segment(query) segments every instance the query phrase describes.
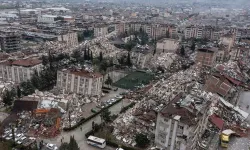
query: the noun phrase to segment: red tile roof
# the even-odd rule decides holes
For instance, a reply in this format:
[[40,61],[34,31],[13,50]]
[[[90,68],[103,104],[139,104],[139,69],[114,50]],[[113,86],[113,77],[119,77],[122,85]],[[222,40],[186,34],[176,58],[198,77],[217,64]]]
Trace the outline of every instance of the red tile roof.
[[17,66],[30,67],[37,65],[42,63],[42,60],[37,59],[33,59],[29,58],[30,59],[24,59],[16,60],[12,61],[14,60],[10,60],[0,63],[0,64],[9,66],[13,65]]
[[177,115],[181,117],[180,120],[180,122],[184,123],[188,125],[193,125],[197,123],[195,120],[196,115],[194,115],[196,114],[189,111],[189,110],[183,107],[178,107],[176,103],[180,101],[180,98],[183,96],[180,94],[178,95],[170,102],[169,103],[165,108],[164,107],[160,113],[163,114],[161,115],[167,118],[172,118]]
[[31,67],[42,63],[42,60],[36,59],[22,59],[20,60],[16,60],[12,62],[12,65],[21,66],[27,67]]
[[209,119],[218,129],[222,130],[224,125],[224,121],[219,117],[216,115],[214,114],[210,116]]
[[206,81],[204,88],[204,90],[209,91],[207,92],[217,93],[223,96],[226,96],[232,87],[231,83],[223,76],[219,74],[214,74],[216,75],[210,76],[209,77]]

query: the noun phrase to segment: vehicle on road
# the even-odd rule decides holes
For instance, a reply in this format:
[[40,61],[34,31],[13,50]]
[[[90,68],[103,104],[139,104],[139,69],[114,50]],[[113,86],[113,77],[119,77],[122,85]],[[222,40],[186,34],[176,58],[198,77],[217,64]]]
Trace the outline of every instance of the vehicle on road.
[[235,134],[235,132],[230,129],[227,129],[223,131],[222,132],[220,136],[220,141],[221,147],[227,148],[230,140],[230,136],[233,134]]
[[90,145],[101,148],[105,148],[106,147],[106,143],[105,139],[100,138],[93,136],[89,136],[87,140],[87,143]]

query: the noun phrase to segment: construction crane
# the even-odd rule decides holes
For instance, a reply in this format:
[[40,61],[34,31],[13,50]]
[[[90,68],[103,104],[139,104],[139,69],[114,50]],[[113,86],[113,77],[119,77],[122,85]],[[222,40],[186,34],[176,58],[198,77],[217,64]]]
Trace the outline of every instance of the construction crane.
[[20,22],[22,22],[22,18],[20,8],[20,1],[17,1],[16,4],[16,10],[17,10]]

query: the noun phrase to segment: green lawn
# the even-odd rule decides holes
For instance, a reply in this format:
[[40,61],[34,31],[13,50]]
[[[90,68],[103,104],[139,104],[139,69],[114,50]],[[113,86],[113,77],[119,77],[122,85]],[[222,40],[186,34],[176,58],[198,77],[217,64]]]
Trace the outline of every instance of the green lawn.
[[133,72],[129,74],[123,78],[114,83],[114,86],[125,89],[129,89],[133,90],[134,89],[138,87],[136,86],[141,86],[142,84],[144,85],[149,84],[149,82],[153,79],[154,75],[152,74],[147,73],[140,71],[137,71]]

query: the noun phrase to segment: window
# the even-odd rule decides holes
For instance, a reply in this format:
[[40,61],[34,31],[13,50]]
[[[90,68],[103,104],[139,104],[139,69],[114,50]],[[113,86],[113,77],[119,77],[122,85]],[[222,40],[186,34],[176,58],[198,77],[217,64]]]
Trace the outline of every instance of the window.
[[184,127],[179,125],[178,128],[182,130],[183,130]]

